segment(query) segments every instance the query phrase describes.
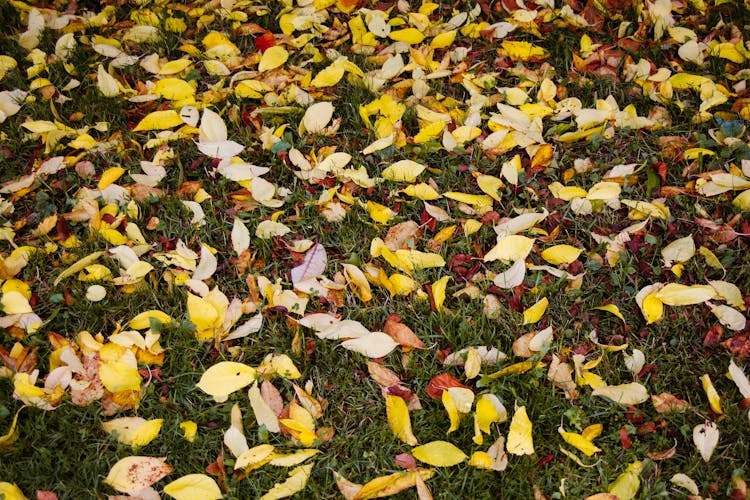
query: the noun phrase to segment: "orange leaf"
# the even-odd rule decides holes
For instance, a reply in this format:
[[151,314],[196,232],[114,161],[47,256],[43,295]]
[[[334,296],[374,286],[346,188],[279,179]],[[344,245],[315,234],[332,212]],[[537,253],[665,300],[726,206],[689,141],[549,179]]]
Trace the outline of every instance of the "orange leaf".
[[396,314],[391,314],[387,319],[382,331],[390,336],[400,345],[404,348],[424,349],[424,344],[410,328],[404,324],[400,322],[401,318]]

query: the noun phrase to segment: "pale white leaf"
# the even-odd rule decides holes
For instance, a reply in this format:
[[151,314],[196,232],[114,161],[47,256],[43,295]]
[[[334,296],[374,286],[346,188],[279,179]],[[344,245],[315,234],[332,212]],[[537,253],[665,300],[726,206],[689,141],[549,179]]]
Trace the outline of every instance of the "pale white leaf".
[[323,131],[330,121],[333,115],[334,107],[330,102],[319,102],[310,106],[305,113],[302,120],[302,127],[308,132],[315,133],[319,133]]
[[364,355],[371,358],[378,358],[386,356],[395,349],[398,345],[392,337],[382,332],[372,332],[367,335],[342,342],[341,346],[347,349]]
[[715,423],[709,421],[705,421],[704,423],[696,426],[693,430],[693,440],[695,445],[705,462],[709,461],[718,442],[720,433]]
[[497,286],[504,289],[511,289],[522,284],[526,273],[525,259],[519,259],[508,269],[501,273],[497,274],[493,280],[493,283]]
[[215,272],[217,268],[217,260],[215,256],[208,247],[202,244],[201,247],[201,255],[200,260],[192,276],[193,279],[198,280],[205,280],[211,277]]
[[249,248],[250,244],[250,234],[249,230],[243,222],[239,218],[235,217],[234,219],[233,226],[231,233],[231,240],[234,251],[239,255]]

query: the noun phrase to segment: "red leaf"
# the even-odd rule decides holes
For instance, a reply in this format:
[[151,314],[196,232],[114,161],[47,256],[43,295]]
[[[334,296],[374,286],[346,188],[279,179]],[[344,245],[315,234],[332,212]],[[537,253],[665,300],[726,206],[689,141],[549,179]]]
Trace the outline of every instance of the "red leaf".
[[448,373],[442,373],[432,378],[428,384],[426,391],[431,398],[440,400],[442,396],[442,392],[447,389],[453,387],[461,387],[471,389],[471,388],[463,384],[455,377]]
[[254,39],[254,42],[257,49],[262,53],[269,48],[275,45],[275,39],[273,33],[267,30],[264,34]]
[[629,449],[632,445],[632,441],[629,436],[625,427],[620,428],[620,439],[623,449]]

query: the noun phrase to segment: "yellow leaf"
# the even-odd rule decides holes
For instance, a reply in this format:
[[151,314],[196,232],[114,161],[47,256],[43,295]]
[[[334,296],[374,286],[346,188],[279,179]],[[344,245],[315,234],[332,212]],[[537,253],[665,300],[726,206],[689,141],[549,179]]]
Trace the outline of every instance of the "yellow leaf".
[[204,474],[189,474],[167,484],[163,489],[164,493],[177,500],[194,500],[198,499],[205,500],[217,500],[223,498],[223,494],[214,479]]
[[750,210],[750,189],[748,189],[739,194],[733,201],[732,204],[739,208],[741,210],[746,211]]
[[450,276],[444,276],[432,284],[432,295],[436,310],[440,312],[442,309],[446,294],[446,290],[447,284],[450,279]]
[[478,352],[475,348],[471,347],[466,351],[466,359],[464,365],[464,371],[466,378],[470,380],[476,378],[479,374],[481,370],[481,365],[482,361],[480,356]]
[[101,191],[116,181],[124,174],[126,170],[121,167],[111,167],[102,173],[102,175],[97,185],[97,189]]
[[406,159],[408,160],[401,160],[384,169],[381,173],[381,175],[384,179],[399,182],[406,182],[410,183],[415,181],[418,176],[425,170],[425,166],[416,162]]
[[517,408],[512,418],[506,444],[507,452],[516,455],[530,455],[534,453],[534,449],[532,433],[532,424],[527,415],[525,405]]
[[499,189],[503,187],[503,183],[502,180],[494,176],[488,175],[479,175],[475,178],[480,189],[496,201],[501,203],[501,199],[498,193]]
[[486,195],[477,195],[458,192],[445,192],[443,196],[472,206],[480,215],[482,215],[492,209],[492,198]]
[[[18,419],[22,406],[15,414],[8,431],[4,436],[0,436],[0,452],[11,448],[11,445],[18,439],[19,433],[17,426]],[[2,493],[2,489],[0,489],[0,493]]]
[[4,293],[0,299],[0,304],[2,307],[2,312],[6,315],[10,315],[32,313],[33,311],[28,299],[21,293],[16,291],[10,291],[5,293]]
[[386,224],[391,218],[394,214],[391,209],[385,206],[375,202],[368,200],[366,206],[366,208],[371,218],[376,222],[382,224]]
[[414,144],[423,144],[431,140],[437,139],[441,134],[445,128],[446,122],[442,121],[438,121],[429,123],[421,127],[419,131],[413,138]]
[[320,453],[320,450],[314,449],[303,449],[290,454],[279,454],[275,453],[271,455],[271,459],[268,463],[273,466],[288,467],[297,465],[305,461],[316,454]]
[[262,56],[257,70],[261,72],[272,70],[281,66],[288,60],[289,54],[283,46],[277,45],[267,48]]
[[28,500],[20,489],[15,484],[6,482],[0,482],[0,496],[6,500]]
[[602,450],[591,442],[591,440],[578,433],[566,432],[562,426],[559,426],[558,431],[566,442],[576,448],[587,456],[591,456],[595,453]]
[[497,244],[484,256],[483,260],[486,262],[497,260],[501,260],[507,262],[514,262],[525,259],[532,250],[534,243],[534,239],[522,235],[512,234],[498,238]]
[[150,486],[173,471],[173,467],[166,463],[164,459],[142,456],[129,456],[118,461],[110,470],[104,481],[116,490],[125,493],[132,493],[136,491]]
[[663,303],[656,295],[656,293],[649,293],[643,300],[641,310],[648,324],[654,323],[662,318],[664,308]]
[[546,52],[543,48],[524,41],[514,41],[504,40],[501,44],[502,47],[501,52],[512,60],[515,61],[526,61],[532,58],[542,58],[546,57]]
[[689,148],[684,151],[684,155],[685,159],[690,160],[698,159],[702,156],[714,156],[717,154],[709,149],[703,148]]
[[366,278],[365,274],[357,267],[352,264],[346,263],[342,264],[343,272],[348,284],[352,289],[355,295],[363,302],[368,302],[372,299],[372,295],[370,285]]
[[414,28],[406,28],[404,29],[395,31],[391,31],[388,36],[393,40],[396,41],[404,42],[411,45],[420,43],[425,39],[424,35],[418,29]]
[[196,336],[198,340],[208,340],[213,338],[216,328],[222,323],[223,319],[215,306],[207,299],[189,293],[187,302],[188,320],[194,324],[196,328]]
[[602,310],[610,313],[616,316],[624,322],[625,322],[625,318],[620,311],[617,305],[613,304],[606,304],[604,305],[595,307],[592,309],[598,310]]
[[161,66],[158,73],[160,75],[172,75],[180,73],[186,69],[193,64],[191,60],[187,59],[178,59],[176,60],[169,61]]
[[195,88],[186,81],[178,78],[165,78],[158,81],[150,92],[169,100],[184,100],[194,97],[195,93]]
[[523,324],[528,324],[535,323],[540,320],[546,311],[548,304],[548,299],[544,297],[533,305],[523,311],[523,317],[524,319]]
[[723,414],[720,397],[713,384],[708,374],[703,374],[700,378],[702,386],[707,397],[711,408],[714,412],[720,415]]
[[694,285],[688,286],[675,283],[669,283],[653,295],[664,304],[673,306],[684,305],[689,305],[703,303],[716,296],[716,290],[710,286],[706,285]]
[[709,249],[704,246],[702,246],[698,249],[698,253],[703,256],[705,261],[707,265],[715,269],[719,269],[723,270],[724,268],[721,262],[715,254]]
[[430,43],[430,47],[434,49],[438,49],[447,47],[451,45],[454,41],[458,31],[454,29],[440,34],[434,37]]
[[256,373],[255,369],[242,363],[226,361],[222,361],[208,369],[202,376],[197,386],[206,393],[212,396],[216,402],[220,403],[226,401],[231,393],[241,389],[253,382],[256,378]]
[[123,417],[102,423],[102,428],[111,435],[115,430],[117,433],[117,441],[131,446],[136,448],[145,446],[158,436],[164,419],[146,420],[140,417]]
[[640,486],[640,480],[639,475],[642,469],[642,464],[639,460],[628,465],[625,471],[617,477],[615,481],[608,486],[607,491],[612,494],[616,495],[619,500],[632,500],[636,495]]
[[97,251],[86,256],[80,259],[70,266],[65,270],[57,277],[53,283],[54,286],[56,286],[64,279],[77,273],[85,268],[89,265],[94,263],[100,256],[105,253],[102,251]]
[[416,459],[433,466],[442,467],[448,467],[456,465],[465,461],[469,457],[454,445],[448,442],[438,440],[417,447],[412,450],[412,454]]
[[179,424],[180,429],[182,429],[184,438],[189,442],[194,442],[197,430],[197,426],[196,422],[189,420],[183,421]]
[[97,72],[97,87],[104,97],[113,97],[120,94],[120,87],[116,79],[105,70],[103,65],[99,64]]
[[105,388],[109,391],[113,393],[121,391],[140,390],[141,378],[136,367],[120,362],[106,362],[99,365],[99,376]]
[[700,90],[704,84],[713,84],[709,78],[702,76],[683,73],[679,73],[670,77],[668,81],[674,89],[691,89]]
[[435,472],[431,469],[417,469],[404,472],[400,472],[375,478],[362,486],[353,496],[349,497],[353,500],[365,500],[389,496],[393,495],[404,490],[415,486],[419,480],[423,481],[430,478]]
[[545,249],[541,254],[542,258],[553,265],[569,264],[577,260],[583,250],[570,245],[561,244],[563,245],[558,245]]
[[291,231],[291,229],[282,223],[270,220],[264,220],[259,223],[254,234],[261,239],[269,239],[273,237],[283,236]]
[[145,116],[136,126],[133,131],[165,130],[183,124],[183,121],[179,114],[174,110],[161,110],[152,112]]
[[408,186],[401,191],[402,192],[412,197],[417,199],[429,201],[441,198],[441,195],[434,189],[429,185],[425,183],[421,183]]
[[597,388],[592,391],[592,395],[604,397],[616,403],[624,405],[636,405],[645,402],[650,398],[647,390],[642,384],[633,382],[625,384],[610,386],[606,386]]
[[504,406],[496,396],[492,394],[483,394],[477,398],[475,413],[474,417],[475,433],[473,440],[476,444],[482,444],[483,440],[482,433],[489,434],[491,431],[490,424],[504,422],[507,418],[507,411]]
[[269,461],[268,457],[274,452],[275,448],[273,445],[267,444],[262,444],[249,449],[248,449],[240,454],[237,458],[234,466],[234,470],[241,469],[247,469],[248,472],[253,470]]
[[[270,363],[273,373],[289,380],[293,380],[301,377],[301,374],[289,356],[285,354],[272,354],[271,357]],[[264,377],[270,373],[263,373]]]
[[386,395],[386,409],[388,425],[393,433],[403,442],[411,446],[416,446],[418,442],[412,431],[411,423],[408,408],[402,397],[391,395]]
[[310,85],[317,88],[321,88],[334,86],[341,80],[345,73],[346,69],[345,65],[337,61],[336,61],[320,71],[311,82]]
[[482,469],[490,469],[492,465],[493,459],[488,453],[481,451],[477,451],[472,454],[468,465]]
[[260,497],[260,500],[277,500],[289,497],[298,492],[303,490],[311,474],[313,464],[300,466],[291,471],[287,479],[282,483],[275,483],[273,487],[264,495]]
[[589,200],[609,200],[618,198],[621,191],[620,185],[614,182],[599,182],[590,188],[585,197]]

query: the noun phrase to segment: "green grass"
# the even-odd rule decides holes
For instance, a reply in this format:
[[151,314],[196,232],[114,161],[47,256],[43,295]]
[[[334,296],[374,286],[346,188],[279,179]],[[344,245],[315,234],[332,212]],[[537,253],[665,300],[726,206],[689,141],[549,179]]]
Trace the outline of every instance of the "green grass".
[[[270,80],[278,95],[302,71],[318,72],[329,66],[333,48],[366,73],[379,70],[383,61],[352,52],[346,16],[330,6],[325,26],[342,25],[340,37],[314,39],[304,50],[291,47],[292,38],[323,28],[304,28],[281,36],[282,4],[273,2],[268,13],[233,22],[211,7],[203,21],[157,1],[148,5],[159,17],[182,17],[190,28],[184,34],[168,33],[157,43],[125,42],[123,51],[141,57],[154,53],[165,61],[189,56],[195,63],[187,80],[198,80],[198,104],[219,111],[228,128],[229,138],[243,144],[242,161],[271,169],[263,178],[288,191],[280,208],[256,203],[237,183],[216,173],[216,163],[196,149],[197,134],[165,145],[172,153],[157,195],[137,200],[138,216],[127,215],[153,247],[140,257],[156,268],[133,289],[102,280],[108,296],[101,302],[89,301],[78,272],[55,285],[55,280],[71,263],[96,251],[106,252],[97,262],[119,277],[122,265],[109,251],[115,247],[78,215],[84,190],[96,190],[103,171],[118,165],[126,170],[115,184],[131,188],[143,161],[152,161],[158,149],[144,147],[158,132],[132,132],[146,114],[171,107],[163,98],[141,104],[102,95],[97,88],[96,68],[112,62],[90,48],[95,35],[121,40],[140,4],[121,1],[107,26],[75,26],[76,47],[69,56],[74,75],[53,55],[60,32],[45,28],[37,47],[47,55],[43,76],[57,88],[52,101],[32,90],[19,113],[1,123],[0,185],[32,173],[44,159],[62,154],[70,163],[66,169],[37,181],[27,192],[1,194],[14,208],[0,217],[0,226],[15,233],[13,242],[0,241],[0,263],[6,263],[17,245],[38,248],[14,277],[31,287],[30,307],[44,322],[37,332],[0,329],[0,408],[0,435],[6,432],[19,409],[18,438],[10,447],[0,443],[0,482],[15,483],[29,499],[47,489],[62,499],[97,498],[117,493],[103,481],[118,460],[134,455],[164,458],[175,470],[153,486],[157,491],[186,474],[203,474],[222,456],[228,474],[214,477],[226,498],[258,498],[287,477],[288,469],[266,465],[246,474],[231,472],[236,459],[223,443],[233,405],[239,406],[249,447],[267,443],[286,453],[301,447],[288,436],[258,427],[244,388],[219,404],[196,386],[205,371],[222,360],[258,367],[269,354],[288,354],[301,373],[300,386],[310,381],[324,411],[315,426],[334,430],[330,440],[315,443],[312,474],[298,498],[340,498],[333,471],[358,484],[402,470],[395,457],[412,452],[389,428],[380,386],[368,375],[367,358],[296,324],[297,314],[257,300],[264,319],[260,332],[219,345],[197,341],[187,308],[188,289],[173,281],[179,269],[159,263],[154,254],[172,251],[179,241],[199,254],[202,243],[216,249],[217,271],[204,283],[250,306],[257,291],[247,281],[262,276],[292,290],[289,272],[301,260],[287,249],[296,239],[310,239],[324,246],[329,256],[324,276],[334,280],[347,263],[375,262],[389,274],[403,272],[370,255],[371,242],[399,222],[414,221],[421,225],[413,247],[427,252],[439,231],[455,223],[457,232],[433,251],[445,258],[446,266],[413,272],[420,290],[401,297],[373,285],[371,302],[360,302],[349,287],[338,297],[310,296],[306,312],[331,312],[379,331],[390,314],[398,314],[426,346],[404,355],[396,351],[377,361],[394,372],[421,400],[422,409],[409,414],[419,444],[446,439],[469,456],[509,433],[509,422],[495,423],[481,446],[473,443],[473,408],[453,434],[443,404],[427,395],[431,378],[448,372],[479,394],[494,393],[513,417],[515,407],[524,406],[533,425],[534,455],[509,457],[507,470],[495,473],[464,464],[436,468],[427,485],[435,498],[578,498],[605,491],[632,462],[643,461],[636,498],[671,498],[685,493],[669,481],[678,472],[692,477],[704,497],[723,498],[732,495],[733,478],[746,478],[750,461],[747,409],[734,383],[725,376],[732,353],[704,339],[719,324],[706,305],[666,306],[663,320],[647,325],[634,297],[640,289],[655,282],[697,284],[720,279],[736,284],[746,298],[750,274],[747,213],[730,203],[736,194],[705,197],[692,192],[667,196],[670,217],[650,220],[644,232],[632,236],[616,265],[607,265],[605,247],[591,233],[612,237],[635,222],[627,210],[596,206],[592,214],[577,214],[572,203],[554,198],[549,188],[553,181],[590,190],[614,165],[636,163],[636,180],[623,186],[620,198],[650,202],[661,197],[663,188],[690,188],[699,176],[715,170],[738,172],[750,157],[747,111],[741,112],[742,87],[704,123],[691,122],[701,102],[697,92],[678,89],[665,107],[672,120],[671,127],[637,130],[617,128],[568,144],[558,136],[577,130],[574,117],[559,121],[543,118],[543,138],[555,147],[553,161],[531,172],[531,152],[517,146],[499,155],[484,154],[481,146],[502,87],[521,86],[535,103],[541,61],[516,61],[503,56],[502,41],[458,34],[454,47],[468,48],[464,68],[448,77],[429,79],[429,104],[456,108],[450,130],[459,125],[472,100],[460,77],[491,75],[497,83],[481,90],[493,102],[480,110],[481,138],[447,152],[440,139],[423,144],[412,143],[420,128],[415,106],[421,100],[406,92],[401,127],[407,143],[362,156],[361,151],[377,138],[360,118],[359,107],[388,92],[398,98],[417,63],[373,93],[351,74],[329,89],[303,88],[316,101],[330,100],[341,123],[335,136],[297,133],[304,106],[279,114],[262,99],[243,99],[232,95],[230,78],[207,74],[201,56],[188,55],[212,29],[227,34],[245,59],[231,63],[231,74],[258,80],[255,37],[236,35],[239,24],[253,23],[276,34],[291,56],[278,72],[292,71],[289,77]],[[163,365],[142,363],[141,397],[137,407],[108,415],[106,400],[76,407],[67,389],[54,411],[27,406],[16,396],[7,354],[17,343],[34,353],[41,387],[55,357],[50,331],[74,343],[82,330],[107,339],[142,311],[160,309],[175,321],[153,327],[165,352]],[[506,38],[542,46],[559,96],[577,97],[585,109],[612,95],[621,110],[631,103],[642,117],[656,105],[636,82],[614,81],[575,67],[583,33],[607,47],[617,44],[620,20],[634,23],[626,30],[640,46],[628,46],[612,67],[621,75],[625,64],[644,58],[659,67],[705,75],[727,88],[746,77],[748,62],[732,63],[708,55],[704,66],[680,61],[677,41],[653,40],[653,27],[629,8],[620,15],[606,15],[600,30],[568,26],[551,11],[549,21],[536,20],[544,38],[519,28]],[[417,181],[434,183],[440,191],[483,195],[474,174],[501,176],[501,165],[519,153],[524,166],[517,187],[506,182],[483,225],[474,235],[463,235],[462,223],[483,217],[447,198],[429,202],[446,211],[452,220],[434,223],[426,215],[424,203],[400,192],[409,183],[386,180],[370,189],[331,174],[320,184],[299,180],[288,155],[293,147],[314,163],[327,149],[352,154],[351,169],[364,167],[372,178],[398,160],[411,159],[429,167]],[[555,244],[569,244],[585,250],[568,271],[584,275],[579,285],[530,268],[522,285],[511,291],[493,288],[492,277],[510,265],[481,259],[498,242],[492,221],[547,209],[550,216],[522,235],[537,238],[526,264],[545,265],[540,252]],[[653,395],[669,392],[690,403],[686,411],[659,414],[650,401],[629,408],[592,395],[592,389],[580,383],[574,400],[547,379],[547,365],[555,354],[572,365],[574,352],[602,361],[593,369],[609,386],[638,381]],[[28,22],[13,4],[0,0],[0,15],[7,27],[0,39],[0,52],[19,63],[0,80],[0,90],[30,89],[28,51],[17,43]],[[693,7],[675,15],[677,25],[724,42],[734,36],[728,27],[711,32],[720,20],[745,33],[750,14],[740,4],[713,6],[701,17]],[[102,423],[125,415],[164,420],[158,437],[137,450],[103,431]],[[513,355],[514,342],[523,335],[552,325],[555,337],[530,370],[493,379],[486,376],[523,359]],[[443,367],[440,356],[471,346],[494,346],[509,356],[504,363],[482,366],[481,376],[469,382],[460,367]],[[661,248],[688,234],[718,257],[725,270],[713,269],[698,255],[687,261],[681,278],[663,266]],[[52,151],[20,125],[29,120],[56,121],[75,130]],[[586,457],[563,442],[557,427],[577,433],[592,424],[603,424],[596,456]],[[317,201],[329,187],[356,198],[341,222],[325,220]],[[707,420],[715,422],[722,435],[709,463],[704,463],[693,443],[693,428]],[[627,370],[622,353],[598,348],[588,337],[594,330],[601,344],[627,344],[645,353],[647,368],[636,378]],[[231,235],[235,216],[247,226],[251,236],[247,271],[238,273]],[[659,139],[684,138],[684,148],[702,147],[717,153],[695,162],[668,155]],[[108,122],[107,131],[87,130],[98,141],[112,141],[112,149],[72,150],[67,143],[96,122]],[[159,78],[138,64],[110,70],[127,87]],[[254,235],[259,222],[273,218],[291,228],[289,235],[265,240]],[[425,291],[440,277],[451,276],[443,309],[435,312]],[[699,379],[707,373],[721,396],[723,416],[712,412]],[[396,213],[387,225],[375,223],[363,206],[368,200],[388,206]],[[193,186],[206,190],[203,224],[190,224]],[[537,324],[523,324],[523,310],[546,296],[550,306]],[[731,225],[739,236],[726,242],[696,219]],[[435,23],[474,6],[441,4],[428,18]],[[291,380],[272,378],[286,405],[295,398]],[[261,127],[279,131],[277,149],[263,149]],[[179,423],[194,420],[199,428],[194,443],[184,439]],[[496,23],[510,17],[497,6],[476,20]],[[485,315],[485,296],[498,297],[499,317]],[[594,167],[569,177],[576,160],[589,158]],[[58,221],[45,236],[33,233],[48,216]],[[625,321],[595,307],[616,303]],[[94,176],[80,175],[76,161],[94,165]],[[479,297],[455,296],[468,284],[476,288]],[[63,240],[73,233],[81,245],[64,249]],[[585,467],[565,456],[560,447],[577,454]],[[721,341],[748,331],[724,330]],[[448,51],[437,48],[431,56],[438,63]],[[412,487],[394,498],[415,498]],[[661,460],[658,454],[674,447],[674,455]],[[475,277],[466,284],[466,270],[473,268]],[[73,77],[81,85],[63,91]]]

